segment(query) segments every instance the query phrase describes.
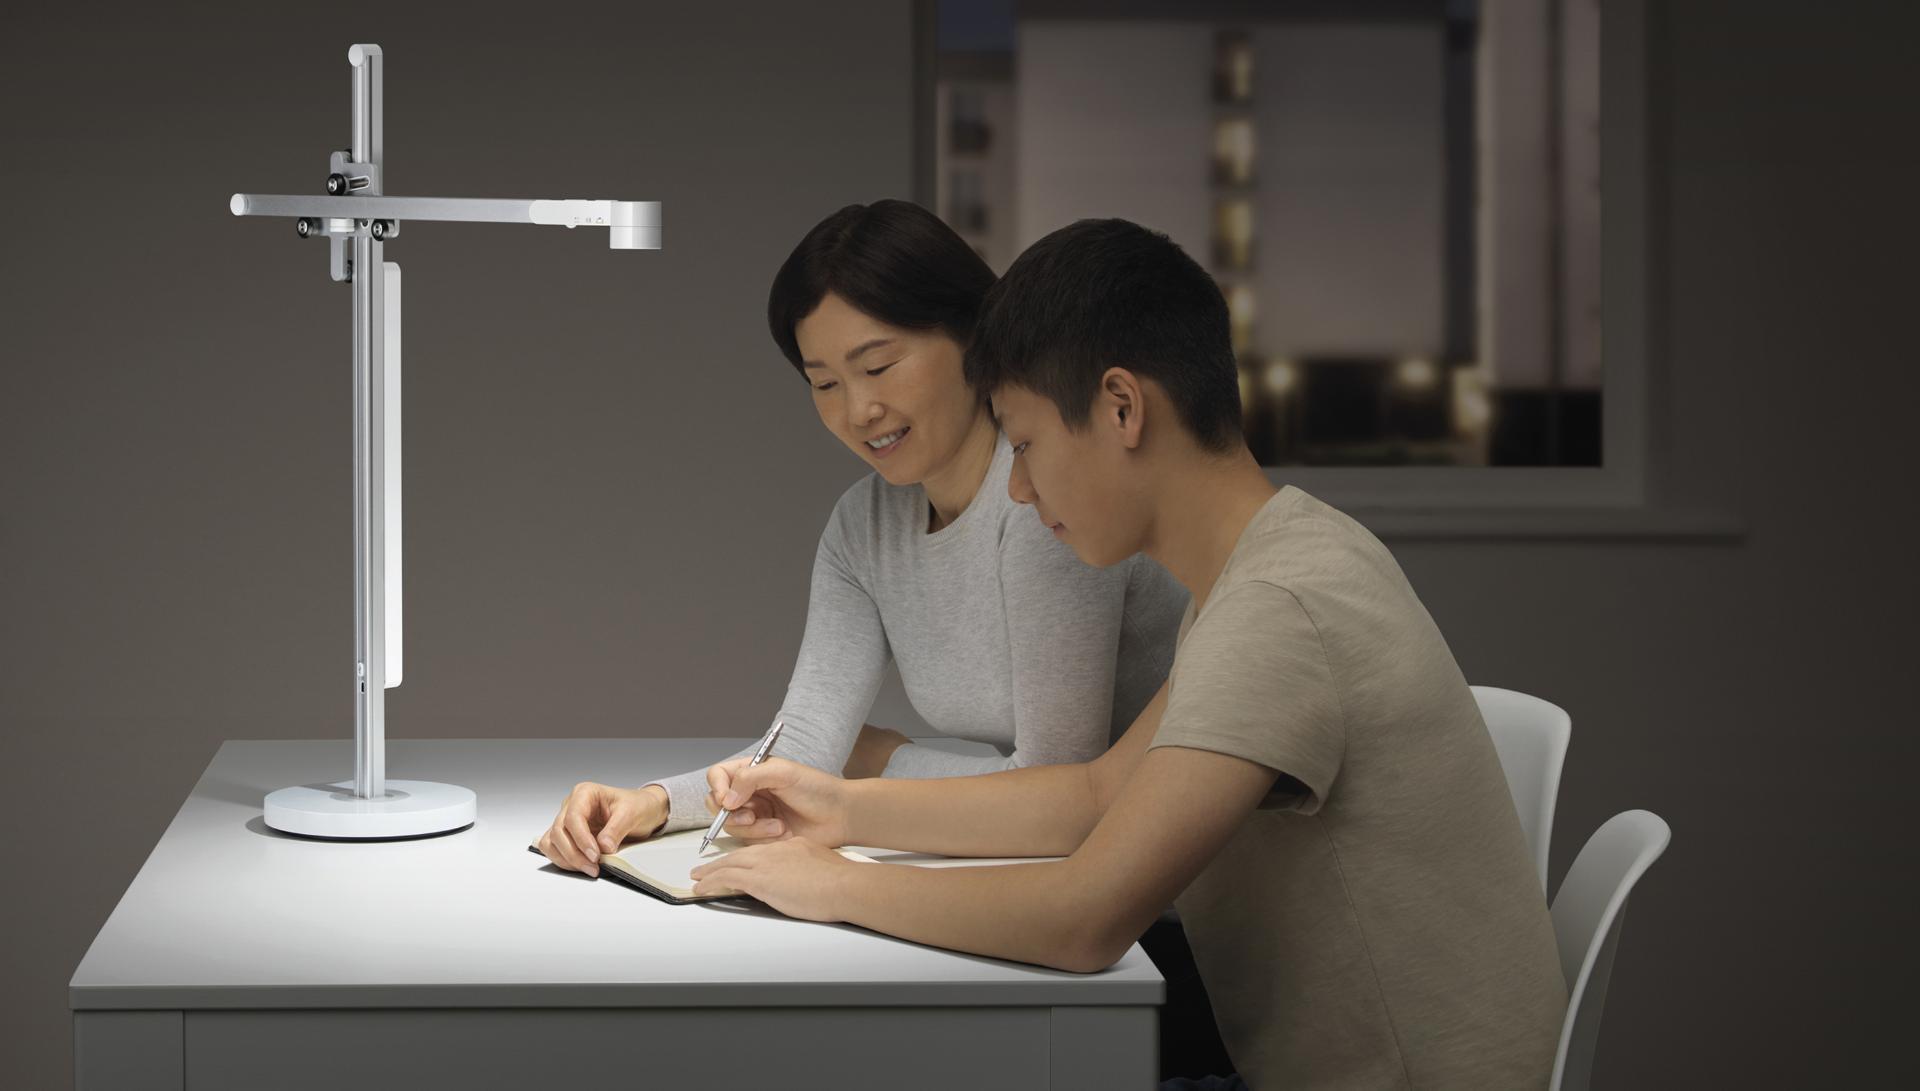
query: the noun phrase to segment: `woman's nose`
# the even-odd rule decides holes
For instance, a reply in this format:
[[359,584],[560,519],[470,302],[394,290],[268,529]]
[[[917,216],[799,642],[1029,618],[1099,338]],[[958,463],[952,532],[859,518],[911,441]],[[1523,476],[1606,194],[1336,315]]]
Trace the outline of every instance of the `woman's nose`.
[[886,411],[884,405],[873,399],[856,397],[850,397],[848,401],[848,423],[854,429],[864,429],[884,417]]

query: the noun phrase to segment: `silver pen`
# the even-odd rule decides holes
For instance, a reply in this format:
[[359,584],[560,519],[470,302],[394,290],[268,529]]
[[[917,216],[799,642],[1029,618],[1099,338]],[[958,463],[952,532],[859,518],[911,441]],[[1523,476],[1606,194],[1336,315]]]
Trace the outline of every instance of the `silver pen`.
[[[747,768],[758,766],[768,757],[784,725],[783,720],[776,720],[751,759]],[[731,809],[723,808],[718,811],[703,840],[700,850],[703,854],[714,839],[718,836],[731,813]]]

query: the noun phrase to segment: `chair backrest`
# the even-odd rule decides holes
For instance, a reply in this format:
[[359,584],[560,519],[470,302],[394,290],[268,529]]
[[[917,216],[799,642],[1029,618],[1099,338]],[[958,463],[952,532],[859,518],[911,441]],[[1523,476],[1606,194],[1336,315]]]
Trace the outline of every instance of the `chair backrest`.
[[1671,840],[1667,823],[1649,811],[1632,810],[1616,815],[1601,826],[1587,842],[1572,865],[1553,900],[1551,911],[1563,973],[1569,985],[1569,1000],[1550,1088],[1554,1091],[1586,1091],[1589,1085],[1600,1020],[1627,901],[1639,878],[1664,851]]
[[1499,756],[1542,886],[1546,890],[1550,838],[1562,769],[1570,738],[1570,718],[1564,710],[1545,700],[1519,692],[1487,686],[1470,686]]

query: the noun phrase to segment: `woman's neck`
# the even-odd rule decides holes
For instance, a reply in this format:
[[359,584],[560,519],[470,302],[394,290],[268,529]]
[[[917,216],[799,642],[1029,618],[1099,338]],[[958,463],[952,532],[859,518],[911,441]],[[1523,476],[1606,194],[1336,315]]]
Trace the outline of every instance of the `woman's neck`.
[[975,416],[953,456],[921,482],[932,510],[928,528],[929,533],[938,531],[958,519],[975,497],[993,460],[999,430],[983,407]]

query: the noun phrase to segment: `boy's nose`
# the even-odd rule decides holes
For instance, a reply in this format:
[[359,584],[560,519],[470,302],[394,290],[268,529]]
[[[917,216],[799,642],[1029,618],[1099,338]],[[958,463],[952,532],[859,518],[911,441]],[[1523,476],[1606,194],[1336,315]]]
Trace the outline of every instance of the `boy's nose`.
[[1015,459],[1009,478],[1008,485],[1009,497],[1017,503],[1032,505],[1037,498],[1021,460]]

